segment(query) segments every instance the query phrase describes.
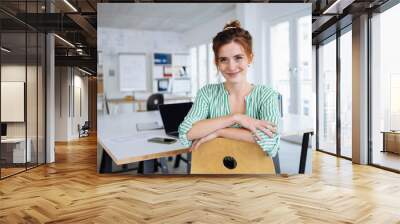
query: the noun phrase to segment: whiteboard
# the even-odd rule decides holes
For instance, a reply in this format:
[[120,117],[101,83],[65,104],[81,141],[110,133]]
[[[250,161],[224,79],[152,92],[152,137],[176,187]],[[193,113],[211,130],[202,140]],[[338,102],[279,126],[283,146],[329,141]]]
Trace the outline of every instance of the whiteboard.
[[146,68],[146,54],[126,54],[119,54],[118,59],[119,63],[118,68],[120,84],[120,92],[128,91],[130,92],[135,91],[146,91],[146,75],[147,77]]
[[1,82],[1,122],[24,122],[24,86],[24,82]]

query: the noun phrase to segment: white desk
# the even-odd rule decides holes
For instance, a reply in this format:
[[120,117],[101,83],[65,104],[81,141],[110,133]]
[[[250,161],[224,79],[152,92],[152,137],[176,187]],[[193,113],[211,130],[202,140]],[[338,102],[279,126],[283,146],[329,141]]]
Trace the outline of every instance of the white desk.
[[[121,165],[135,162],[163,157],[172,156],[184,153],[189,150],[178,142],[169,145],[165,144],[150,143],[147,140],[153,137],[167,137],[163,129],[148,131],[136,131],[136,124],[156,121],[162,125],[162,121],[159,111],[150,111],[148,112],[136,112],[117,115],[100,115],[98,121],[98,141],[100,145],[104,150],[103,157],[109,156],[117,165]],[[293,116],[282,120],[281,132],[281,136],[294,135],[303,135],[302,147],[299,172],[304,171],[307,154],[308,143],[313,130],[301,125],[313,125],[303,118]],[[105,165],[102,158],[101,167],[101,171]],[[108,163],[107,158],[104,162]]]
[[[101,115],[98,120],[98,141],[101,147],[104,149],[103,156],[109,156],[117,165],[121,165],[135,162],[177,155],[188,151],[189,150],[178,142],[171,144],[160,144],[148,142],[148,139],[155,137],[159,137],[170,138],[165,133],[164,129],[161,129],[149,131],[137,131],[136,124],[156,121],[163,125],[159,111],[150,111],[148,112],[137,112],[108,116]],[[102,159],[101,172],[105,170],[104,166],[109,166],[103,163],[108,163],[107,159]]]
[[27,138],[27,142],[26,153],[25,155],[25,138],[8,138],[4,139],[1,139],[1,144],[8,145],[14,145],[13,149],[13,158],[12,163],[20,163],[31,162],[31,146],[32,142],[30,138]]

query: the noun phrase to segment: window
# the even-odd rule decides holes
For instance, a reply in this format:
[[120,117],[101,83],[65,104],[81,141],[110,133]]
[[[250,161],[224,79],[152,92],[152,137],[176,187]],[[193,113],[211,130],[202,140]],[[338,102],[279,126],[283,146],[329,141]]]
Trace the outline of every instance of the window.
[[318,57],[319,69],[318,73],[319,77],[318,100],[319,114],[318,131],[318,148],[324,151],[336,154],[336,36],[333,36],[331,39],[319,46],[318,51]]
[[290,81],[290,54],[289,45],[290,47],[289,38],[289,22],[285,21],[277,24],[271,27],[271,42],[270,46],[271,50],[271,62],[272,84],[273,88],[277,90],[283,97],[283,102],[282,100],[283,108],[283,113],[285,114],[289,113],[290,101],[291,94]]
[[[0,79],[1,83],[0,87],[1,91],[0,108],[1,114],[5,115],[1,121],[2,127],[6,127],[2,134],[6,138],[10,140],[11,144],[0,144],[0,179],[37,166],[41,164],[45,163],[45,66],[46,55],[45,48],[46,41],[45,34],[17,22],[12,18],[0,11],[0,17],[14,24],[11,31],[7,25],[0,29],[0,64],[1,74]],[[33,2],[19,2],[20,14],[23,18],[24,13],[38,13],[42,12],[39,6],[45,1],[35,1]],[[22,115],[21,119],[15,119],[15,113],[9,107],[14,103],[4,99],[10,98],[11,95],[23,95],[20,107],[16,107]]]
[[[379,14],[375,14],[371,19],[372,45],[372,54],[371,90],[371,120],[372,154],[372,163],[378,165],[397,170],[400,170],[400,155],[392,152],[384,146],[384,137],[382,132],[387,132],[400,130],[400,104],[398,99],[400,94],[400,67],[398,54],[400,51],[400,34],[396,28],[400,19],[400,3]],[[392,144],[394,143],[395,136],[391,134]]]
[[300,88],[299,93],[300,105],[301,111],[298,113],[306,116],[315,117],[313,112],[315,107],[310,103],[314,102],[315,97],[313,85],[314,85],[311,68],[311,47],[310,49],[311,41],[311,16],[302,16],[297,21],[297,48],[298,52],[297,61],[298,74],[300,82]]
[[[301,119],[305,126],[300,127],[306,129],[315,129],[315,83],[311,68],[312,53],[311,34],[311,17],[303,12],[297,14],[282,18],[267,24],[266,34],[267,40],[269,39],[269,44],[264,54],[268,56],[269,68],[271,73],[269,83],[265,84],[270,85],[282,95],[282,101],[283,119],[287,118],[288,122]],[[287,124],[294,127],[298,124]]]
[[340,123],[341,145],[340,150],[342,155],[351,159],[352,155],[352,38],[351,25],[348,31],[341,35],[340,40],[340,117],[341,125]]

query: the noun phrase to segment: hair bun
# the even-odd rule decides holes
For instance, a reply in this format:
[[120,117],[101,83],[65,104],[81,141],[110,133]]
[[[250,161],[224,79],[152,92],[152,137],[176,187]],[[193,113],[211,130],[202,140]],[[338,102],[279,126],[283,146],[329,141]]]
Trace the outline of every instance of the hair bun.
[[235,21],[232,21],[228,23],[225,25],[223,30],[226,30],[234,28],[241,28],[241,25],[239,21],[237,20],[233,20]]

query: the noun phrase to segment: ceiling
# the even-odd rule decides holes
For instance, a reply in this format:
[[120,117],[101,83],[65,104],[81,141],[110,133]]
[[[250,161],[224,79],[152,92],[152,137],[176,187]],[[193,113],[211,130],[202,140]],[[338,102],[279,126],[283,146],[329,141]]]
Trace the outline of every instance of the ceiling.
[[[176,3],[164,3],[162,7],[157,7],[153,4],[140,4],[139,8],[137,4],[117,4],[107,3],[107,4],[98,4],[98,22],[103,27],[123,28],[128,29],[153,30],[179,32],[183,32],[206,22],[208,18],[214,18],[220,16],[225,13],[235,9],[235,4],[231,3],[196,4],[187,4],[183,6],[180,4],[178,8]],[[118,15],[118,20],[115,19],[115,15]]]

